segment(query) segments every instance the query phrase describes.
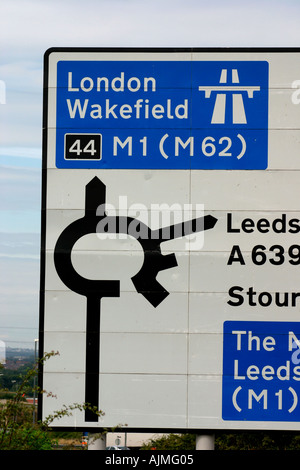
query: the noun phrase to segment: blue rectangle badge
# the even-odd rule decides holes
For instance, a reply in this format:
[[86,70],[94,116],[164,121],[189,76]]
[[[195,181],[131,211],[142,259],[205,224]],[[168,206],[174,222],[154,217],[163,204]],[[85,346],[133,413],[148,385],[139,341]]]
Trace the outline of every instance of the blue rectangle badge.
[[56,167],[61,168],[128,169],[253,169],[267,169],[268,162],[268,61],[76,61],[75,61],[58,61],[57,68],[56,117]]
[[266,322],[244,321],[228,321],[224,323],[223,350],[223,379],[222,402],[222,416],[224,420],[245,421],[258,421],[262,422],[271,421],[300,422],[300,322]]

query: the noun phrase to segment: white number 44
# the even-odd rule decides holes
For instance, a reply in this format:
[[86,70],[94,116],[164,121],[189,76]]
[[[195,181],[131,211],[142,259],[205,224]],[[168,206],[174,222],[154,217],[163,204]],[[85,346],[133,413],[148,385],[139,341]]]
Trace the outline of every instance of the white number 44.
[[92,156],[94,156],[97,151],[95,148],[95,143],[94,139],[92,139],[85,145],[83,149],[81,147],[81,141],[80,139],[76,139],[69,149],[69,152],[74,153],[78,156],[82,154],[81,153],[89,154]]

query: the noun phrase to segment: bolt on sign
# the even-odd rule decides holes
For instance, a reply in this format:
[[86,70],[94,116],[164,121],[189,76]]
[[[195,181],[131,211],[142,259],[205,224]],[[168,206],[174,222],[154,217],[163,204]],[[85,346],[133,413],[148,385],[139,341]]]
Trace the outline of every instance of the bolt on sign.
[[299,429],[300,413],[300,237],[299,174],[300,166],[300,50],[291,49],[68,49],[49,49],[45,54],[44,99],[40,328],[40,355],[54,350],[60,352],[41,368],[41,387],[57,398],[44,394],[39,403],[39,416],[43,418],[64,406],[87,403],[105,413],[98,417],[89,407],[56,420],[53,427],[99,429],[119,425],[127,430],[272,429]]

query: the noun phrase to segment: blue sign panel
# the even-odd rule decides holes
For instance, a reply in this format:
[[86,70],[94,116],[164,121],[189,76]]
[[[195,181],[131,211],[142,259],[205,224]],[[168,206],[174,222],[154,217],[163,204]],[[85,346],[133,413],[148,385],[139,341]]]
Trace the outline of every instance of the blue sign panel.
[[264,61],[61,61],[57,63],[56,128],[56,164],[57,168],[130,169],[266,169],[268,164],[268,63]]
[[223,420],[268,421],[300,421],[300,322],[260,322],[226,321],[224,325],[222,414]]

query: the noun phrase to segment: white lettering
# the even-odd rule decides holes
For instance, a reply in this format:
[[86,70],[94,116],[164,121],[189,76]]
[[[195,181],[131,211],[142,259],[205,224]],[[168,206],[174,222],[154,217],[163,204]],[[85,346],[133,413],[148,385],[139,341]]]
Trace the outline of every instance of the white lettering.
[[156,82],[154,78],[152,77],[145,77],[144,80],[144,91],[148,91],[148,83],[151,82],[152,84],[152,92],[155,92],[156,90]]
[[[112,103],[109,98],[105,100],[105,104],[101,103],[90,103],[89,99],[84,100],[77,98],[74,101],[69,99],[66,100],[70,118],[73,119],[77,117],[82,118],[89,117],[93,119],[141,119],[139,118],[149,119],[150,113],[154,119],[161,119],[163,118],[174,119],[174,116],[181,119],[188,118],[187,99],[185,104],[180,104],[175,107],[172,103],[172,100],[167,100],[166,106],[157,103],[150,106],[148,99],[139,99],[132,105],[125,103],[121,105],[116,103]],[[190,155],[194,155],[194,137],[189,137],[185,142],[179,137],[175,137],[175,148],[178,155],[179,153],[179,146],[185,149],[190,144]],[[84,79],[85,81],[81,83],[83,91],[88,92],[92,86],[91,81]],[[184,114],[179,114],[178,109],[183,106],[185,110]],[[76,91],[71,82],[70,82],[71,91]],[[172,113],[174,109],[174,115]]]
[[73,119],[74,119],[77,111],[78,110],[80,117],[80,118],[84,118],[86,113],[87,107],[89,100],[90,99],[86,99],[85,98],[83,108],[79,99],[76,99],[72,108],[71,101],[68,99],[67,98],[67,103],[69,111],[70,118]]
[[263,341],[263,348],[268,351],[270,351],[274,350],[275,341],[274,337],[270,336],[266,337],[265,337]]
[[266,409],[267,409],[267,390],[263,390],[260,395],[256,395],[256,394],[253,389],[249,389],[248,402],[248,409],[252,409],[252,397],[255,398],[255,399],[258,403],[263,396],[263,408]]
[[98,118],[101,119],[102,119],[102,109],[100,105],[98,104],[94,104],[90,106],[95,110],[91,111],[90,116],[94,119]]
[[69,72],[68,75],[68,91],[72,91],[71,92],[75,91],[75,92],[79,91],[79,88],[73,88],[72,83],[72,72]]
[[117,106],[117,104],[113,105],[110,106],[109,101],[107,98],[106,103],[106,116],[104,116],[108,119],[110,116],[111,113],[112,115],[116,120],[118,118],[114,111],[114,110]]
[[[93,80],[89,77],[85,77],[81,79],[80,85],[81,89],[85,92],[88,92],[92,90],[94,86],[94,84]],[[86,87],[85,85],[86,81],[89,85]]]
[[120,107],[120,115],[123,119],[127,119],[131,118],[132,111],[132,107],[130,105],[126,104],[125,104]]
[[118,152],[117,144],[118,146],[119,144],[121,148],[124,149],[127,144],[128,146],[128,156],[131,156],[132,154],[132,137],[130,136],[123,142],[116,136],[114,136],[113,151],[113,155],[116,156]]
[[152,111],[152,115],[155,119],[159,119],[163,118],[164,111],[164,107],[162,105],[158,104],[157,104],[153,106]]
[[[128,89],[133,92],[135,92],[139,90],[141,86],[141,84],[140,80],[136,77],[131,77],[128,81]],[[136,82],[136,87],[132,86],[132,82]]]
[[[175,116],[179,119],[187,119],[188,115],[188,101],[186,98],[184,101],[184,104],[179,104],[175,109]],[[184,113],[180,114],[179,110],[183,110],[183,112]]]
[[[121,77],[115,77],[112,81],[111,85],[112,89],[113,90],[117,92],[122,91],[124,91],[124,72],[121,72]],[[119,83],[119,85],[117,88],[116,83]]]
[[109,89],[109,81],[107,77],[97,77],[97,92],[100,92],[101,90],[101,82],[104,82],[105,84],[105,91],[107,92]]
[[[277,370],[277,377],[281,380],[289,380],[290,378],[290,361],[286,361],[286,365],[284,366],[279,367]],[[281,372],[284,372],[284,374],[282,377]]]
[[193,137],[189,137],[185,143],[182,141],[180,137],[175,137],[175,156],[178,156],[179,154],[179,144],[185,149],[189,144],[190,146],[190,156],[193,156],[194,154],[194,139]]
[[300,341],[292,331],[289,332],[288,343],[288,350],[291,351],[297,347],[300,348]]
[[237,334],[237,350],[241,350],[241,336],[242,334],[246,334],[246,331],[232,331],[232,334]]
[[257,366],[253,365],[252,365],[247,368],[247,377],[251,380],[256,380],[258,379],[259,369]]
[[141,79],[137,77],[133,77],[125,78],[125,72],[120,72],[120,75],[115,77],[111,80],[107,77],[96,77],[92,78],[87,76],[82,78],[77,84],[77,86],[73,85],[73,77],[72,72],[68,72],[68,91],[72,92],[76,92],[80,90],[80,89],[85,92],[89,92],[93,90],[99,92],[103,91],[107,92],[111,89],[115,92],[123,92],[128,90],[131,92],[138,92],[141,88],[145,92],[151,91],[154,92],[156,91],[156,81],[154,77],[144,77]]
[[244,380],[245,378],[245,376],[239,376],[238,373],[239,375],[238,368],[238,360],[235,360],[234,363],[234,379],[237,380]]
[[275,371],[274,372],[274,368],[272,366],[266,365],[268,366],[263,367],[262,372],[262,377],[266,380],[273,380]]
[[[136,118],[139,119],[140,117],[140,110],[142,106],[143,100],[144,99],[138,99],[135,104],[134,107],[136,110]],[[148,101],[150,100],[145,100]]]

